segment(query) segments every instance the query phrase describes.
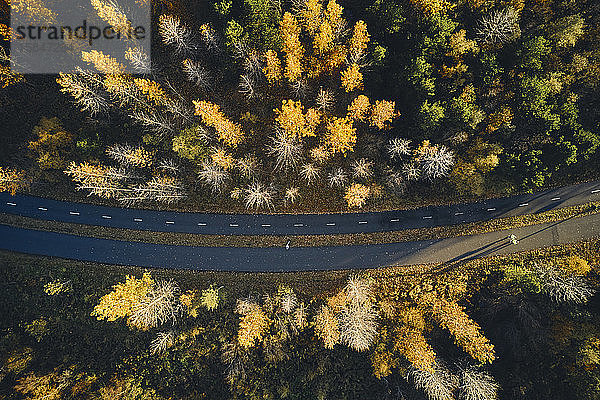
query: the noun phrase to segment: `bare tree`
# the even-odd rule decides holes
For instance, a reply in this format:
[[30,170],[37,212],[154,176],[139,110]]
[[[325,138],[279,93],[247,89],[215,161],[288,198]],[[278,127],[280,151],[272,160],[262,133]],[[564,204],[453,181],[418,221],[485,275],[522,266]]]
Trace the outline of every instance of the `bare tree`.
[[272,155],[276,156],[276,169],[292,169],[296,167],[301,158],[303,146],[296,137],[289,135],[282,131],[278,130],[272,140],[272,144],[269,149]]
[[81,111],[87,111],[93,116],[109,108],[109,105],[106,99],[102,81],[100,76],[78,68],[76,74],[63,74],[61,73],[57,81],[62,87],[61,92],[67,93],[73,97],[74,103],[80,107]]
[[246,367],[249,362],[249,356],[247,350],[239,344],[237,340],[232,343],[225,344],[222,350],[221,357],[226,366],[226,374],[227,380],[231,383],[237,378],[244,378],[246,374]]
[[418,167],[416,163],[412,162],[410,162],[405,164],[402,168],[402,172],[404,176],[407,181],[413,181],[418,180],[421,176],[421,172]]
[[199,62],[190,60],[191,59],[185,59],[183,62],[183,72],[185,73],[187,80],[193,83],[198,87],[204,90],[210,89],[212,87],[213,81],[209,73]]
[[404,194],[406,190],[406,180],[403,173],[395,171],[390,171],[386,176],[385,184],[394,195],[400,196]]
[[175,335],[173,330],[166,332],[159,332],[156,337],[151,343],[150,348],[152,354],[157,354],[166,352],[171,346],[173,346],[175,339]]
[[165,135],[172,134],[176,132],[175,126],[171,120],[166,117],[163,113],[151,113],[143,111],[136,111],[130,115],[131,118],[151,131],[159,135]]
[[424,176],[430,179],[434,179],[446,176],[448,175],[454,163],[455,159],[453,152],[446,147],[442,145],[434,147],[427,151],[419,158],[422,168]]
[[242,94],[249,100],[257,97],[256,86],[254,81],[249,74],[245,74],[240,76],[239,89],[238,91]]
[[324,90],[321,86],[315,100],[318,109],[324,111],[330,111],[335,104],[335,95],[332,90],[326,89]]
[[411,369],[410,376],[412,379],[416,388],[424,391],[429,400],[450,400],[454,399],[453,392],[458,385],[457,377],[444,367],[436,362],[433,367],[433,370],[421,370],[414,368]]
[[540,264],[534,266],[541,279],[544,292],[548,294],[553,300],[559,303],[564,302],[575,303],[579,304],[587,302],[596,292],[591,288],[582,277],[574,275],[568,275],[554,267]]
[[286,189],[285,194],[285,201],[286,205],[287,203],[294,204],[298,198],[299,196],[299,188],[297,187],[290,187]]
[[177,315],[180,310],[178,299],[179,288],[176,283],[169,281],[156,281],[146,296],[137,304],[133,308],[130,321],[133,325],[142,329],[147,329],[156,327],[168,322],[175,323]]
[[247,179],[253,178],[257,175],[260,165],[258,159],[253,155],[247,155],[238,160],[236,165],[239,171],[241,176]]
[[469,367],[462,370],[460,375],[459,398],[461,400],[495,400],[498,398],[497,393],[500,387],[495,381],[493,377],[486,372],[480,371],[473,367]]
[[264,207],[269,208],[273,207],[273,199],[274,197],[272,188],[266,186],[259,182],[255,181],[248,186],[245,190],[245,204],[248,209],[252,208],[256,209]]
[[198,174],[199,178],[205,183],[211,187],[213,192],[217,193],[222,191],[226,181],[229,177],[229,173],[224,169],[222,167],[210,162],[204,161]]
[[192,48],[191,41],[191,31],[184,25],[183,25],[178,17],[171,15],[161,15],[159,18],[159,34],[161,35],[163,43],[170,45],[174,45],[178,52],[189,50]]
[[351,162],[351,166],[352,172],[353,177],[365,179],[370,178],[373,174],[372,168],[373,162],[363,158]]
[[328,176],[328,182],[331,188],[336,187],[340,188],[343,187],[347,180],[347,176],[343,169],[341,168],[337,168],[329,173]]
[[138,185],[132,187],[129,193],[120,197],[119,200],[123,203],[130,204],[142,201],[153,201],[170,204],[186,199],[187,195],[181,183],[176,178],[165,176],[155,176],[148,182]]
[[386,147],[387,151],[391,159],[400,159],[404,156],[410,155],[411,153],[410,145],[411,141],[406,139],[400,138],[392,138],[388,143]]
[[502,44],[514,39],[520,34],[520,31],[518,23],[518,14],[511,7],[501,10],[493,11],[480,19],[477,30],[478,37],[481,42],[487,44]]
[[305,99],[310,93],[310,87],[305,79],[299,79],[289,84],[292,92],[297,99]]
[[318,179],[320,175],[320,168],[311,163],[308,164],[304,164],[300,169],[300,176],[307,181],[308,185],[312,183]]
[[263,64],[261,55],[259,51],[252,49],[247,54],[244,58],[243,65],[244,70],[248,76],[255,80],[261,77],[262,73]]
[[130,62],[133,67],[135,72],[139,74],[150,74],[152,71],[151,60],[147,53],[142,49],[138,47],[134,47],[128,49],[125,54],[125,56]]
[[175,175],[179,174],[180,170],[180,168],[176,161],[172,159],[163,159],[158,162],[157,167],[161,170],[165,171],[171,174]]

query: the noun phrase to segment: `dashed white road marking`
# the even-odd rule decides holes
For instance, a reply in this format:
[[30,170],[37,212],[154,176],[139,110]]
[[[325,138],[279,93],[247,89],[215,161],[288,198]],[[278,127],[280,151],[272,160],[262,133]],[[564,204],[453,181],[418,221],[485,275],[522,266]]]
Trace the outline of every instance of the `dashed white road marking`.
[[496,211],[496,208],[487,208],[487,211],[491,212],[492,211]]
[[305,225],[301,223],[296,223],[292,226],[297,227],[302,227]]
[[15,206],[18,204],[11,202],[7,202],[6,204],[10,206]]
[[144,221],[140,218],[134,218],[133,220],[136,222],[141,222]]
[[106,219],[110,219],[113,217],[106,215],[102,215],[102,218]]
[[423,219],[431,219],[434,217],[430,216],[423,216]]
[[173,224],[176,222],[172,221],[167,221],[164,223],[169,224]]
[[230,223],[229,226],[232,227],[238,227],[239,225],[238,224],[234,224]]
[[333,223],[328,223],[325,225],[330,226],[334,226],[337,224]]
[[261,224],[262,227],[271,227],[271,224]]
[[594,189],[596,190],[592,190],[591,193],[594,194],[600,192],[600,189]]
[[520,206],[518,207],[522,207],[527,206],[530,204],[528,203],[522,203],[518,205]]
[[47,208],[42,207],[38,207],[38,210],[45,211],[47,211]]
[[70,211],[69,213],[70,215],[74,215],[79,216],[80,214],[81,213],[77,212]]
[[399,222],[399,219],[391,219],[390,222]]
[[560,197],[555,197],[550,200],[554,201],[560,200]]
[[462,212],[456,212],[454,215],[457,216],[465,214]]
[[204,223],[199,223],[196,225],[201,226],[205,226],[208,224]]
[[358,221],[358,224],[366,224],[369,222],[367,221]]

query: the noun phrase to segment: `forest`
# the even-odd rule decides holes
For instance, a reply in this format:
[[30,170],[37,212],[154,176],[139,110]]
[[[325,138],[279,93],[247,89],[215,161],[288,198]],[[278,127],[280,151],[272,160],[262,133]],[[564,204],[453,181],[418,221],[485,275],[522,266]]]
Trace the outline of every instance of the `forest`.
[[[153,42],[151,55],[134,46],[118,57],[93,50],[80,52],[90,69],[56,75],[20,75],[8,69],[10,27],[1,23],[2,47],[0,73],[3,137],[0,190],[25,190],[61,198],[108,202],[127,206],[170,207],[193,210],[248,211],[328,211],[390,209],[518,193],[598,176],[600,43],[598,2],[591,0],[424,0],[390,1],[254,0],[193,3],[159,0],[152,3]],[[128,12],[115,2],[92,0],[97,15],[116,27]],[[11,6],[28,10],[33,18],[52,15],[52,0],[18,0]],[[9,3],[3,0],[0,15],[8,22]]]
[[451,264],[393,267],[363,271],[359,274],[350,271],[277,274],[243,274],[137,269],[0,253],[0,294],[5,312],[0,316],[2,367],[0,375],[0,396],[5,399],[408,399],[450,400],[455,399],[600,399],[600,309],[597,296],[600,244],[599,240],[526,253]]

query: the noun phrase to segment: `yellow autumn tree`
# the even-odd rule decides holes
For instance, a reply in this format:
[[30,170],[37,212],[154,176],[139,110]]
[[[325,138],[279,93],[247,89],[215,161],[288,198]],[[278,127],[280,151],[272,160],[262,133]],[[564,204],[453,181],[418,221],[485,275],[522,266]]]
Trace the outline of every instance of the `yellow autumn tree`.
[[10,67],[6,66],[0,65],[0,88],[5,88],[16,84],[25,80],[23,75],[19,73],[12,71]]
[[350,208],[356,207],[360,208],[363,207],[369,197],[370,193],[369,187],[362,184],[357,183],[353,183],[346,191],[344,198]]
[[119,283],[114,286],[112,291],[101,298],[99,304],[96,305],[91,315],[96,317],[99,320],[115,321],[118,319],[130,316],[135,306],[141,302],[148,294],[154,282],[149,273],[144,273],[141,279],[136,278],[133,276],[126,276],[125,282]]
[[157,105],[163,105],[168,102],[168,98],[166,93],[159,83],[148,79],[140,78],[135,78],[134,82],[136,86],[146,97],[150,101]]
[[359,64],[354,63],[345,70],[341,72],[341,82],[342,86],[346,92],[350,92],[357,89],[362,89],[363,85],[363,76],[358,65]]
[[87,62],[93,64],[96,69],[100,72],[106,74],[121,74],[125,72],[125,67],[115,59],[101,52],[101,51],[92,50],[90,51],[82,51],[82,60]]
[[0,193],[5,191],[10,193],[13,195],[19,190],[27,188],[29,186],[29,182],[24,171],[0,166]]
[[283,16],[280,25],[280,32],[283,42],[282,48],[285,55],[285,62],[286,66],[285,71],[285,76],[290,82],[294,82],[298,80],[302,73],[302,59],[304,55],[304,50],[300,41],[300,28],[296,19],[291,13],[287,12]]
[[392,122],[393,118],[397,116],[397,114],[395,111],[395,102],[382,100],[377,100],[373,106],[371,110],[371,114],[369,118],[369,122],[371,126],[374,126],[380,129],[386,128],[387,124]]
[[269,326],[271,322],[264,312],[261,309],[258,305],[254,305],[251,310],[244,315],[240,317],[238,336],[238,341],[241,346],[245,348],[250,348],[260,342]]
[[365,52],[367,48],[367,45],[370,39],[370,35],[369,35],[367,30],[367,26],[365,22],[359,19],[355,24],[352,36],[349,43],[349,50],[351,54],[359,55]]
[[461,346],[472,357],[482,363],[491,363],[495,358],[494,346],[489,341],[481,332],[479,325],[470,318],[458,304],[431,294],[423,296],[423,301],[428,307],[430,312],[441,327],[447,329],[454,338],[457,345]]
[[410,0],[410,1],[414,7],[422,12],[426,16],[430,16],[438,14],[442,14],[447,12],[456,6],[456,5],[447,0]]
[[300,101],[287,100],[283,100],[280,109],[275,109],[275,120],[285,134],[291,137],[300,138],[308,136],[314,136],[314,129],[318,123],[318,118],[314,110],[310,112],[310,124],[308,124],[304,112],[303,107]]
[[397,331],[393,349],[403,356],[416,368],[420,370],[432,371],[436,356],[434,351],[427,341],[424,335],[425,323],[423,312],[415,307],[403,307],[400,311],[398,320],[401,324]]
[[354,99],[348,107],[348,117],[356,121],[363,121],[366,119],[370,109],[370,102],[368,97],[364,95],[359,95]]
[[322,54],[331,49],[333,45],[334,35],[331,26],[327,20],[326,20],[321,23],[319,28],[314,38],[314,43],[313,43],[315,50],[318,54]]
[[43,118],[40,121],[38,125],[34,127],[33,133],[37,140],[28,142],[28,148],[33,153],[37,163],[41,169],[62,169],[67,163],[67,156],[72,146],[73,139],[73,135],[65,130],[62,126],[58,118]]
[[228,146],[235,148],[244,140],[245,136],[240,125],[231,121],[220,111],[220,107],[217,105],[207,101],[194,101],[195,109],[195,114],[200,116],[202,120],[205,124],[214,128],[221,141]]
[[232,155],[228,153],[225,149],[221,148],[215,148],[211,153],[211,158],[213,163],[221,167],[226,170],[231,170],[235,165],[235,161]]
[[263,73],[264,73],[269,83],[273,84],[281,80],[282,76],[282,69],[281,62],[276,52],[272,50],[268,50],[265,54],[265,61],[266,65],[263,69]]
[[327,305],[323,305],[317,313],[315,317],[315,331],[317,335],[323,342],[325,348],[331,349],[340,342],[340,332],[338,320],[333,310]]
[[321,0],[307,0],[306,5],[301,14],[301,20],[304,27],[310,36],[314,36],[317,31],[321,25],[322,19],[322,5]]
[[130,31],[132,27],[131,22],[126,15],[114,7],[109,1],[101,0],[91,0],[91,4],[95,9],[99,17],[107,22],[118,31],[124,34]]
[[324,145],[332,154],[339,153],[345,154],[349,151],[353,151],[357,136],[356,130],[351,119],[347,118],[340,118],[334,117],[328,122],[326,130],[325,141]]

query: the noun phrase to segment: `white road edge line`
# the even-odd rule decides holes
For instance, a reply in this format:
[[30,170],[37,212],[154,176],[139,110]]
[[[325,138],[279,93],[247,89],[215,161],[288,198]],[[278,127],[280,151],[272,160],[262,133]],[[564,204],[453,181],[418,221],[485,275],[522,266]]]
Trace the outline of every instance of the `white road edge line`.
[[70,211],[69,214],[72,215],[77,215],[75,216],[81,215],[79,214],[81,213],[77,212]]
[[144,221],[140,218],[134,218],[133,220],[136,222],[141,222]]
[[38,210],[45,211],[47,211],[47,208],[42,207],[38,207]]
[[330,226],[334,226],[337,224],[333,223],[328,223],[325,225]]
[[399,222],[399,219],[391,219],[390,222]]
[[550,200],[554,201],[560,200],[560,197],[555,197]]
[[518,205],[520,206],[518,207],[522,207],[527,206],[530,204],[528,203],[522,203]]
[[430,216],[423,216],[423,219],[431,219],[434,217]]
[[176,222],[172,221],[167,221],[164,223],[169,224],[173,224]]
[[600,189],[594,189],[596,190],[592,190],[591,193],[594,194],[600,192]]
[[112,217],[111,216],[103,215],[102,214],[102,218],[107,219],[111,219]]
[[369,222],[367,221],[358,221],[358,224],[366,224]]
[[199,223],[196,225],[201,226],[205,226],[208,224],[204,223]]
[[11,202],[7,202],[6,204],[10,206],[15,206],[18,204]]
[[488,212],[495,211],[496,211],[496,208],[488,208],[487,210]]

